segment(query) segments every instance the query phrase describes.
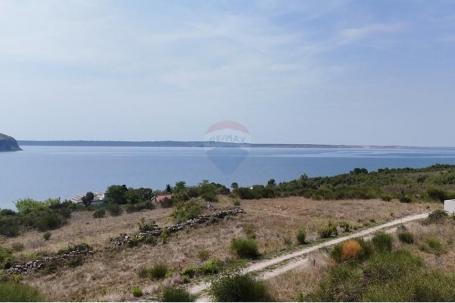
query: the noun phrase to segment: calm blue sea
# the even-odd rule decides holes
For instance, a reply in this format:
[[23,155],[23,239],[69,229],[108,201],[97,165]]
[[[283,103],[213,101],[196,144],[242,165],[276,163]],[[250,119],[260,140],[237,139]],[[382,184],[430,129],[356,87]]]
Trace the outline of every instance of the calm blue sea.
[[14,208],[14,201],[27,197],[42,199],[53,197],[69,198],[77,194],[89,191],[102,191],[111,184],[124,184],[135,187],[144,186],[156,189],[164,188],[167,183],[172,184],[183,179],[191,186],[205,179],[229,185],[234,182],[244,185],[261,184],[272,178],[278,181],[291,180],[303,174],[311,176],[325,176],[347,172],[357,167],[373,170],[380,168],[413,167],[425,167],[436,163],[455,164],[455,149],[382,149],[308,148],[304,149],[288,148],[255,148],[251,149],[229,148],[168,148],[126,147],[45,147],[25,146],[21,152],[0,153],[0,208]]

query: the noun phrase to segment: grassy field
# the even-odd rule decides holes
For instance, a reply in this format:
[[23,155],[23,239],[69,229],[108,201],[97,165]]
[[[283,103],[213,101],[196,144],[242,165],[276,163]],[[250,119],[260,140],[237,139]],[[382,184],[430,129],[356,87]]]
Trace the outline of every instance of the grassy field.
[[[169,238],[167,243],[154,246],[147,245],[115,251],[102,249],[108,245],[109,238],[119,234],[137,231],[137,223],[143,218],[156,221],[160,225],[168,225],[174,220],[171,216],[172,210],[160,208],[113,217],[94,219],[91,212],[75,212],[66,225],[54,231],[48,241],[43,239],[43,234],[35,231],[26,232],[15,238],[3,238],[1,245],[5,247],[12,247],[17,243],[24,244],[23,250],[15,253],[16,257],[23,258],[41,251],[54,252],[69,245],[84,242],[101,251],[81,265],[73,268],[62,268],[46,274],[38,273],[24,277],[24,282],[38,288],[49,300],[132,300],[131,288],[139,286],[147,296],[154,296],[162,286],[184,283],[181,271],[188,266],[199,266],[207,259],[218,260],[227,264],[235,262],[236,258],[230,250],[231,240],[235,237],[251,237],[256,239],[263,259],[291,249],[297,246],[296,234],[299,229],[306,229],[307,239],[311,241],[319,238],[319,230],[330,222],[335,223],[346,222],[356,230],[408,215],[425,212],[441,206],[434,203],[411,203],[387,202],[379,200],[346,200],[318,201],[300,197],[279,198],[241,201],[241,207],[245,210],[245,214],[211,225],[181,232]],[[166,264],[168,271],[165,278],[161,280],[153,280],[139,277],[138,273],[144,266],[151,266],[159,263]],[[222,196],[215,206],[219,208],[231,206],[232,200]]]
[[[391,277],[387,285],[382,285],[385,291],[377,291],[376,295],[382,301],[397,300],[401,298],[407,301],[413,301],[419,299],[411,296],[420,295],[418,287],[423,288],[425,293],[445,302],[448,298],[452,302],[455,298],[455,292],[450,291],[455,284],[455,278],[453,274],[455,270],[455,222],[453,218],[438,224],[422,224],[422,222],[413,222],[406,224],[403,231],[403,227],[391,235],[392,239],[392,252],[409,252],[419,260],[423,260],[415,274],[411,272],[409,277],[405,278],[396,276]],[[346,264],[339,264],[329,256],[331,251],[314,253],[310,258],[316,261],[309,266],[303,266],[288,272],[278,277],[268,280],[266,284],[269,291],[275,300],[280,301],[311,300],[319,300],[315,297],[308,297],[308,295],[316,292],[322,281],[329,278],[332,272],[341,266],[346,266]],[[354,296],[362,291],[347,283],[337,282],[338,294],[341,300],[346,300],[350,295]],[[417,287],[412,295],[400,291],[392,287],[388,289],[394,283],[398,285],[402,283],[408,283],[406,287]],[[368,291],[361,300],[369,301],[374,299]],[[399,239],[402,232],[411,235],[406,241]],[[438,279],[445,275],[449,277],[446,285]],[[352,260],[350,265],[352,268],[363,267]],[[390,268],[382,274],[391,273]],[[353,276],[347,275],[344,279],[349,279]],[[384,267],[389,265],[384,261]],[[368,283],[363,288],[370,287]],[[424,283],[423,287],[418,283]],[[373,284],[378,282],[372,280]]]

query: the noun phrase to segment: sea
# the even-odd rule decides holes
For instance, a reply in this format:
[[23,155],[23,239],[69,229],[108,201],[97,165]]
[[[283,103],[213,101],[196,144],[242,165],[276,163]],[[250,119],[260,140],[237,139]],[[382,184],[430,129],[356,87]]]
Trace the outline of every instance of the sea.
[[258,184],[266,184],[269,179],[274,179],[278,182],[291,180],[305,174],[311,177],[318,176],[330,176],[348,172],[355,168],[365,168],[369,170],[376,170],[382,168],[401,168],[406,167],[419,168],[437,164],[455,164],[455,148],[281,148],[253,148],[149,147],[101,147],[45,146],[22,146],[23,151],[0,153],[0,208],[15,208],[15,200],[26,198],[32,198],[40,200],[51,198],[67,199],[88,191],[103,192],[109,185],[122,184],[133,187],[148,187],[154,189],[164,189],[167,184],[174,184],[179,181],[185,181],[187,185],[195,185],[205,180],[230,186],[234,181],[243,186]]

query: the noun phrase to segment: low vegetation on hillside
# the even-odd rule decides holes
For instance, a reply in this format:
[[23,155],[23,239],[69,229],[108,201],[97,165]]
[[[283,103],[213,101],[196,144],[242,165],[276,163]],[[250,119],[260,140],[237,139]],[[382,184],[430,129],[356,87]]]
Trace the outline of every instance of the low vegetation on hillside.
[[376,198],[386,200],[396,199],[406,203],[414,201],[436,201],[440,202],[450,197],[455,197],[455,166],[447,165],[435,165],[430,167],[421,169],[404,168],[398,169],[382,169],[370,172],[365,169],[355,169],[349,173],[330,177],[319,177],[311,178],[303,175],[298,179],[277,184],[274,180],[270,180],[267,185],[257,185],[250,187],[235,187],[234,192],[244,199],[254,199],[293,196],[302,196],[314,199],[371,199]]
[[[451,197],[455,197],[455,166],[445,165],[435,165],[430,167],[421,169],[381,169],[377,171],[369,172],[365,169],[356,169],[347,174],[330,177],[322,177],[310,178],[304,175],[295,180],[278,184],[272,179],[265,185],[257,185],[250,187],[239,187],[237,183],[232,183],[232,190],[221,184],[205,181],[196,186],[186,186],[185,182],[177,182],[175,186],[167,186],[165,191],[173,197],[162,202],[163,207],[177,206],[174,216],[177,222],[197,216],[200,212],[201,201],[216,202],[219,195],[229,195],[234,198],[238,197],[242,199],[255,199],[294,196],[301,196],[314,199],[371,199],[375,198],[387,201],[395,199],[405,203],[416,201],[435,201],[440,202]],[[11,237],[17,236],[20,232],[32,229],[44,232],[48,230],[57,229],[64,225],[74,210],[92,210],[95,218],[105,217],[106,212],[113,216],[119,216],[123,211],[132,212],[155,208],[152,202],[153,197],[162,191],[154,191],[149,188],[133,188],[122,185],[113,185],[107,188],[104,203],[93,205],[94,194],[89,192],[82,199],[82,204],[76,205],[68,201],[61,201],[57,199],[49,199],[45,201],[37,201],[30,199],[24,199],[16,202],[17,212],[8,209],[0,210],[0,235]]]

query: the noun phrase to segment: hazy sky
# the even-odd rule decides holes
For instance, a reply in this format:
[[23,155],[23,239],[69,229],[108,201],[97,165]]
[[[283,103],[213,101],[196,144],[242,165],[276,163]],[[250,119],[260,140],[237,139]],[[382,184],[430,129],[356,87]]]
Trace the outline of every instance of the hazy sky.
[[225,120],[237,121],[249,129],[253,142],[284,143],[384,144],[455,146],[455,1],[286,1],[282,0],[234,1],[84,1],[59,0],[11,1],[0,0],[0,131],[22,139],[201,140],[211,124]]

